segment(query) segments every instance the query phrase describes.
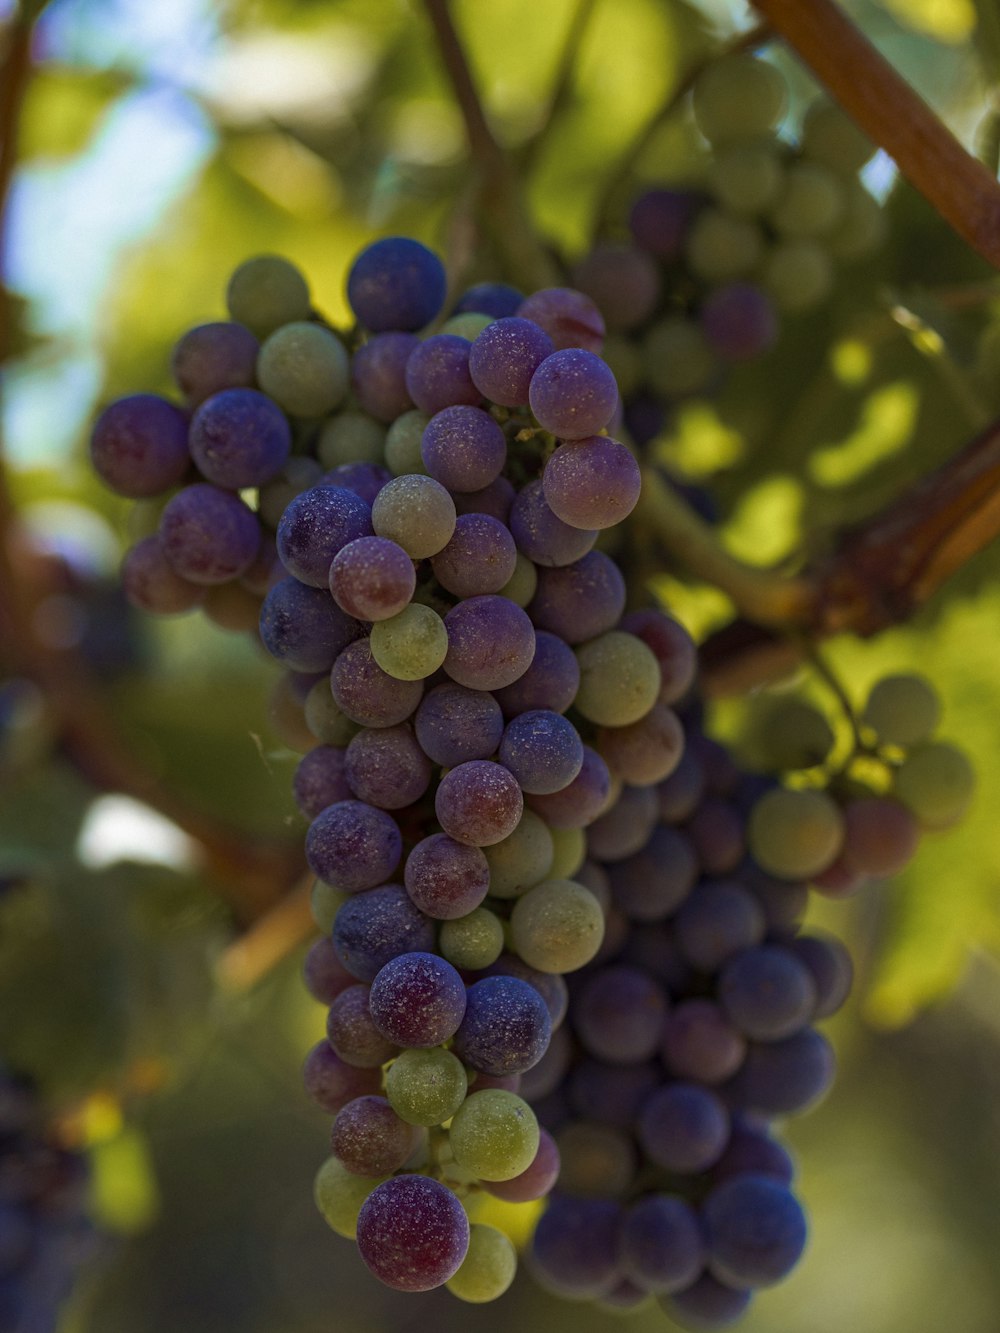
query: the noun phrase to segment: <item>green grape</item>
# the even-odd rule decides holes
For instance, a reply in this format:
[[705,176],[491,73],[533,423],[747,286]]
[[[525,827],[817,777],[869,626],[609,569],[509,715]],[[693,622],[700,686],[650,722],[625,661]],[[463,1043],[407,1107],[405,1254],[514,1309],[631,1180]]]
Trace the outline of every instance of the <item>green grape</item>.
[[458,1057],[442,1047],[404,1050],[389,1066],[385,1078],[385,1095],[398,1116],[411,1125],[430,1127],[441,1125],[455,1114],[466,1098],[468,1083],[467,1072]]
[[344,748],[361,727],[343,714],[332,695],[329,679],[325,678],[314,684],[306,698],[304,706],[306,725],[320,743]]
[[699,75],[693,89],[692,102],[695,119],[702,134],[713,143],[757,138],[773,130],[783,116],[787,100],[787,87],[783,76],[773,65],[747,54],[735,53],[719,58]]
[[824,791],[775,789],[762,796],[752,808],[747,825],[747,836],[750,852],[764,870],[786,879],[808,879],[826,869],[840,851],[844,834],[843,820],[839,807]]
[[310,901],[311,913],[318,928],[325,935],[330,935],[338,910],[350,895],[318,879],[311,888]]
[[448,634],[441,616],[432,608],[413,602],[396,615],[373,625],[370,640],[372,656],[381,668],[397,680],[420,680],[432,675],[443,663],[448,650]]
[[613,373],[621,395],[626,397],[638,389],[642,382],[642,356],[634,340],[619,334],[611,334],[605,338],[601,356]]
[[498,958],[504,947],[504,931],[502,923],[495,913],[484,907],[478,907],[464,917],[443,921],[440,928],[439,947],[442,956],[458,968],[474,971],[488,967]]
[[823,763],[828,757],[835,743],[834,733],[825,715],[812,705],[798,698],[783,698],[772,701],[764,711],[755,728],[757,742],[770,767],[777,772],[809,768]]
[[338,1234],[347,1239],[355,1239],[358,1215],[364,1202],[375,1188],[389,1177],[385,1175],[371,1178],[358,1176],[347,1171],[336,1157],[330,1157],[320,1168],[316,1176],[314,1186],[314,1198],[318,1209],[330,1227]]
[[483,330],[495,321],[494,317],[480,312],[463,312],[448,319],[440,328],[440,333],[462,337],[471,343]]
[[774,142],[759,143],[738,143],[723,147],[714,154],[709,169],[709,187],[717,202],[731,214],[750,217],[763,213],[776,201],[784,182],[784,170],[777,146]]
[[475,1223],[470,1226],[469,1247],[466,1256],[458,1270],[444,1285],[455,1297],[470,1303],[485,1303],[495,1300],[511,1286],[517,1269],[517,1257],[513,1244],[503,1232],[487,1224]]
[[634,1181],[638,1165],[636,1150],[631,1136],[616,1126],[586,1121],[575,1121],[566,1126],[556,1135],[560,1158],[559,1186],[569,1194],[594,1197],[617,1198],[626,1195]]
[[548,873],[551,879],[571,879],[583,864],[586,858],[586,832],[580,828],[550,829],[554,849],[554,855],[551,867]]
[[492,897],[506,899],[518,897],[528,889],[550,876],[553,862],[554,848],[552,832],[541,818],[531,810],[525,809],[514,831],[501,841],[483,849],[489,864],[490,878],[489,893]]
[[801,138],[801,151],[804,156],[818,162],[845,177],[853,177],[873,155],[876,147],[845,113],[834,103],[823,97],[813,102],[806,111]]
[[512,947],[528,965],[547,973],[564,973],[574,971],[591,961],[599,949],[604,936],[604,918],[598,899],[582,885],[573,880],[546,880],[531,889],[515,903],[509,922]]
[[283,325],[308,319],[311,309],[310,294],[306,280],[298,269],[286,259],[271,255],[261,255],[245,261],[234,271],[227,288],[226,301],[232,319],[245,325],[261,339]]
[[845,190],[845,212],[840,224],[826,240],[827,247],[835,258],[847,262],[862,258],[872,253],[884,240],[887,225],[883,209],[859,181],[847,183]]
[[655,324],[646,335],[642,349],[645,377],[651,388],[668,397],[678,397],[699,392],[710,384],[718,371],[718,362],[699,325],[681,315],[667,317]]
[[449,1133],[450,1144],[457,1165],[481,1180],[494,1181],[508,1180],[526,1170],[533,1160],[538,1149],[539,1131],[537,1120],[531,1108],[522,1098],[506,1090],[490,1088],[469,1095],[453,1117]]
[[507,584],[501,589],[499,594],[523,608],[527,606],[535,595],[538,579],[537,570],[533,562],[519,551],[516,556],[515,570]]
[[844,214],[846,203],[843,185],[834,174],[822,166],[809,162],[796,162],[787,169],[782,190],[769,216],[776,230],[786,238],[805,239],[823,236],[832,232]]
[[661,684],[659,663],[650,648],[636,636],[622,631],[613,630],[586,642],[576,650],[580,671],[580,683],[574,706],[588,720],[599,725],[619,727],[638,721],[650,711],[657,699]]
[[785,240],[774,245],[765,259],[760,276],[761,283],[773,298],[778,309],[785,313],[798,313],[814,307],[826,298],[833,286],[834,270],[828,251],[812,240]]
[[389,428],[385,439],[384,460],[386,467],[397,477],[409,474],[426,474],[421,454],[421,443],[424,429],[431,418],[415,409],[404,413],[393,422]]
[[435,556],[450,540],[455,530],[456,512],[453,498],[440,483],[425,475],[405,475],[397,477],[383,488],[376,497],[372,510],[372,520],[375,534],[396,541],[414,560]]
[[946,742],[932,742],[913,750],[895,772],[894,794],[899,801],[910,809],[923,826],[932,829],[947,828],[963,817],[971,801],[975,785],[975,774],[969,759],[960,749]]
[[347,410],[333,417],[324,424],[317,442],[317,457],[322,466],[329,470],[346,463],[354,462],[383,463],[387,429],[380,423],[360,411]]
[[699,214],[692,227],[686,241],[686,254],[692,270],[707,282],[720,283],[747,276],[759,263],[764,252],[764,236],[759,226],[754,222],[710,206]]
[[292,457],[275,480],[260,488],[259,492],[258,511],[261,518],[268,527],[276,529],[287,505],[298,495],[319,483],[322,476],[322,469],[316,461],[307,457]]
[[337,406],[345,397],[349,384],[349,356],[340,340],[323,326],[305,321],[285,325],[270,335],[260,348],[256,373],[259,387],[291,415],[312,418],[323,416]]
[[877,682],[871,691],[861,719],[874,730],[880,742],[904,746],[916,745],[928,739],[939,725],[941,714],[941,701],[933,685],[924,677],[914,674],[898,674],[885,677]]

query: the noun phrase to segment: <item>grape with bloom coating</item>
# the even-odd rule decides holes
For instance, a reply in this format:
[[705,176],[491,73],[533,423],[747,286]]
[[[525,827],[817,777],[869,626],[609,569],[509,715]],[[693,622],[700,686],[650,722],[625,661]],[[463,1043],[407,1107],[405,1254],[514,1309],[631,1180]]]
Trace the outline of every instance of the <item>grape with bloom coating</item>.
[[621,522],[631,513],[638,501],[641,488],[641,475],[638,464],[628,447],[609,437],[595,435],[563,445],[548,459],[543,476],[543,488],[546,499],[556,516],[574,528],[603,530]]
[[626,726],[639,720],[651,710],[658,697],[660,688],[660,670],[654,653],[640,638],[626,632],[613,630],[586,643],[576,651],[581,675],[575,706],[588,720],[604,726]]
[[458,1198],[445,1186],[425,1176],[412,1174],[393,1177],[376,1187],[361,1206],[357,1222],[357,1242],[362,1259],[377,1278],[388,1286],[401,1291],[426,1291],[442,1285],[457,1272],[468,1251],[470,1224]]
[[329,570],[329,586],[334,599],[341,608],[356,619],[370,622],[389,618],[399,613],[409,604],[415,590],[416,580],[412,559],[398,544],[383,537],[359,537],[342,548],[334,558]]
[[407,237],[385,237],[365,247],[355,260],[348,276],[347,287],[348,300],[359,321],[365,328],[377,333],[390,330],[417,331],[433,320],[442,307],[446,292],[446,274],[439,257],[419,242]]
[[439,950],[446,959],[458,968],[466,970],[478,970],[488,967],[498,959],[504,947],[504,934],[503,923],[495,913],[484,907],[478,907],[466,916],[442,922],[439,935]]
[[457,1164],[481,1180],[504,1181],[520,1174],[532,1164],[539,1146],[539,1128],[534,1112],[522,1098],[504,1089],[489,1088],[469,1095],[454,1116],[449,1132],[449,1141]]
[[596,955],[604,935],[604,918],[598,901],[590,891],[577,882],[569,880],[547,880],[533,887],[516,901],[510,920],[513,943],[522,960],[543,973],[566,973],[582,967]]
[[466,990],[459,974],[451,964],[429,952],[414,952],[400,955],[386,963],[373,980],[369,1000],[370,1011],[376,1026],[394,1044],[404,1047],[431,1047],[440,1045],[454,1035],[461,1022],[466,1007]]
[[371,510],[372,524],[376,535],[391,539],[401,546],[412,559],[419,559],[434,556],[445,547],[453,535],[457,518],[454,502],[445,487],[430,477],[411,474],[397,477],[380,491]]
[[602,359],[580,348],[568,348],[553,353],[540,364],[533,375],[529,390],[529,402],[533,413],[542,426],[561,439],[576,440],[594,435],[606,426],[613,416],[618,400],[618,391],[613,374]]
[[458,842],[477,847],[485,847],[499,842],[513,832],[522,816],[523,797],[516,779],[502,764],[479,760],[472,760],[454,767],[442,778],[435,796],[435,812],[443,830]]
[[449,649],[449,636],[444,622],[434,610],[420,603],[411,603],[394,616],[374,623],[369,641],[372,655],[380,667],[396,680],[419,681],[431,675],[445,662]]
[[324,416],[340,404],[347,392],[349,381],[349,358],[342,341],[320,323],[294,322],[283,326],[271,334],[262,345],[257,359],[257,380],[262,390],[291,415],[312,418]]
[[517,1264],[516,1252],[509,1238],[497,1228],[475,1222],[471,1227],[468,1252],[460,1268],[445,1284],[451,1294],[466,1302],[479,1304],[495,1300],[509,1288],[515,1276]]
[[450,1119],[462,1104],[467,1094],[468,1080],[464,1065],[452,1052],[441,1047],[403,1050],[389,1067],[385,1079],[386,1096],[398,1116],[409,1124],[428,1127],[439,1125]]

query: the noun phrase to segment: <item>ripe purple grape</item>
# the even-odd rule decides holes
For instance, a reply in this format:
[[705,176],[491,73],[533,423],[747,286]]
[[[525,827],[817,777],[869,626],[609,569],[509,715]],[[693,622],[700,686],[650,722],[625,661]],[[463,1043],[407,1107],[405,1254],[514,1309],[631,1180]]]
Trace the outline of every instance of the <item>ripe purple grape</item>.
[[411,1174],[394,1177],[377,1186],[362,1205],[358,1218],[357,1241],[361,1257],[372,1273],[386,1285],[397,1290],[411,1292],[428,1290],[441,1286],[457,1272],[468,1250],[470,1230],[467,1216],[459,1200],[447,1187],[425,1176]]

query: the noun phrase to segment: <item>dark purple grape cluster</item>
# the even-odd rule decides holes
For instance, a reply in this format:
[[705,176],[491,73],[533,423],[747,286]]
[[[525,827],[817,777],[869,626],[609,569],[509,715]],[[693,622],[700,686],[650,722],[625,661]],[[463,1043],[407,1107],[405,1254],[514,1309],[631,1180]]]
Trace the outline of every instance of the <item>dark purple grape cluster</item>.
[[35,1088],[0,1065],[0,1327],[7,1333],[54,1333],[62,1310],[80,1274],[103,1251],[103,1241],[86,1212],[88,1174],[85,1158],[58,1143],[48,1128]]

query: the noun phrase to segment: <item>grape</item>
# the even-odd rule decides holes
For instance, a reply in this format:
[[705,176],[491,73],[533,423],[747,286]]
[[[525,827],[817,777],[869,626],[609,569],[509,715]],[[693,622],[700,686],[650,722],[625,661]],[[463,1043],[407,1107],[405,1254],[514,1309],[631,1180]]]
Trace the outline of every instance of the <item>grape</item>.
[[376,1277],[386,1285],[399,1291],[426,1291],[442,1285],[457,1272],[468,1250],[470,1229],[468,1220],[459,1200],[447,1187],[425,1176],[413,1174],[393,1177],[375,1188],[362,1205],[357,1222],[358,1249],[364,1262]]
[[835,744],[835,737],[827,717],[811,704],[793,697],[773,699],[763,711],[755,739],[766,757],[768,767],[780,771],[809,768],[824,763],[828,758]]
[[328,588],[332,560],[343,548],[357,539],[372,534],[371,510],[368,504],[352,492],[339,486],[319,485],[298,495],[288,505],[278,525],[276,537],[279,555],[288,572],[311,587]]
[[588,827],[587,836],[588,856],[601,861],[616,862],[632,856],[646,846],[658,819],[658,804],[655,791],[650,788],[622,788],[617,800]]
[[800,145],[802,154],[846,177],[856,174],[874,153],[876,147],[845,113],[834,103],[821,97],[808,106],[804,119]]
[[681,315],[671,315],[656,323],[647,333],[643,343],[643,357],[646,379],[651,387],[667,398],[681,397],[706,390],[717,373],[717,361],[699,325]]
[[472,689],[489,690],[500,689],[515,682],[530,666],[535,650],[535,635],[530,619],[524,610],[499,595],[484,595],[464,600],[447,613],[443,622],[447,633],[447,653],[443,660],[444,670],[458,683]]
[[733,1075],[744,1061],[747,1042],[712,1000],[695,998],[676,1006],[667,1017],[662,1036],[662,1055],[665,1066],[676,1077],[711,1084],[721,1083]]
[[753,272],[764,257],[765,243],[761,227],[755,222],[709,206],[699,214],[687,239],[686,248],[688,263],[697,276],[710,283],[721,283],[745,277]]
[[349,897],[338,910],[333,927],[333,942],[339,958],[345,968],[360,981],[370,983],[387,962],[405,953],[425,953],[434,947],[434,922],[421,911],[399,884],[386,884]]
[[867,797],[850,801],[843,807],[844,838],[840,859],[848,870],[871,878],[884,878],[900,873],[915,855],[920,840],[920,828],[916,817],[907,807],[894,800],[883,797]]
[[291,415],[310,418],[324,416],[340,405],[349,388],[349,356],[342,343],[330,330],[319,324],[304,322],[287,323],[271,334],[261,346],[257,362],[257,380],[262,390]]
[[406,889],[415,904],[430,917],[447,920],[465,917],[480,905],[490,888],[490,867],[482,849],[458,842],[444,834],[433,834],[417,843],[407,858],[404,875]]
[[652,786],[670,775],[676,768],[681,758],[684,741],[683,729],[675,713],[658,702],[643,719],[624,727],[600,728],[597,740],[598,749],[613,775],[628,783],[639,786]]
[[607,805],[611,782],[607,767],[599,755],[585,745],[583,763],[578,776],[558,793],[529,797],[529,806],[553,828],[582,828],[592,823]]
[[499,747],[499,761],[511,771],[525,793],[543,794],[561,790],[578,775],[583,764],[583,747],[575,727],[559,714],[546,710],[536,710],[518,715],[507,725]]
[[686,745],[677,767],[671,775],[657,787],[661,817],[667,823],[680,823],[694,812],[704,795],[706,784],[706,775],[701,761],[690,745]]
[[412,560],[400,546],[385,537],[359,537],[342,548],[332,560],[329,572],[329,586],[335,601],[348,614],[362,621],[378,621],[394,616],[408,605],[415,589],[416,579]]
[[748,1038],[770,1041],[789,1036],[804,1027],[812,1015],[817,1001],[816,989],[809,969],[790,951],[777,945],[765,945],[749,949],[728,960],[722,968],[718,981],[718,997],[723,1010],[732,1023]]
[[454,503],[444,486],[430,477],[409,475],[396,478],[381,491],[372,508],[372,522],[377,535],[396,541],[414,560],[434,556],[446,546],[455,529],[456,515]]
[[721,1156],[729,1137],[729,1117],[723,1102],[714,1092],[697,1084],[678,1081],[657,1089],[642,1105],[636,1128],[639,1142],[650,1159],[671,1172],[693,1174],[709,1169]]
[[754,897],[742,884],[729,881],[706,881],[699,885],[680,906],[674,921],[677,944],[683,955],[692,966],[703,972],[714,972],[730,957],[761,942],[764,936],[765,926],[763,911]]
[[484,1185],[489,1194],[512,1203],[527,1202],[542,1198],[551,1190],[558,1178],[560,1166],[559,1152],[554,1139],[543,1127],[539,1132],[539,1144],[532,1162],[518,1175],[503,1181],[486,1181]]
[[523,294],[508,284],[493,282],[485,282],[474,285],[466,290],[454,307],[454,315],[466,312],[480,312],[498,319],[513,315],[524,299]]
[[548,460],[543,475],[543,488],[546,499],[556,516],[574,527],[599,530],[613,526],[628,516],[638,501],[641,488],[641,474],[635,458],[626,446],[608,437],[594,436],[560,446]]
[[338,1113],[332,1129],[331,1146],[334,1154],[347,1170],[357,1175],[369,1177],[387,1174],[403,1166],[412,1153],[416,1143],[413,1127],[400,1119],[384,1097],[370,1095],[357,1098],[346,1104]]
[[321,1167],[315,1179],[314,1194],[317,1207],[330,1227],[338,1234],[347,1239],[355,1239],[359,1212],[364,1203],[373,1190],[383,1182],[384,1177],[364,1178],[350,1173],[336,1157],[331,1157]]
[[354,737],[347,746],[345,770],[353,795],[362,800],[386,810],[400,809],[417,801],[427,789],[431,780],[431,765],[408,726],[364,730]]
[[430,416],[456,404],[478,405],[482,398],[469,373],[470,342],[466,339],[449,333],[439,333],[425,340],[414,350],[407,363],[405,381],[408,393],[418,409]]
[[[458,516],[453,535],[447,545],[433,558],[432,567],[439,583],[456,597],[465,598],[502,592],[517,571],[518,556],[513,538],[503,523],[485,513],[471,513]],[[529,562],[525,562],[533,574],[534,568]]]
[[369,639],[360,639],[346,646],[333,664],[330,680],[333,699],[346,716],[359,725],[370,727],[396,726],[410,717],[421,701],[424,686],[420,680],[404,680],[388,674],[373,657]]
[[582,1199],[559,1196],[552,1200],[535,1229],[530,1253],[532,1270],[542,1285],[553,1294],[572,1299],[594,1299],[609,1293],[620,1283],[619,1233],[621,1210],[617,1203],[606,1200]]
[[140,610],[157,615],[171,615],[184,613],[195,608],[203,600],[205,588],[180,577],[167,560],[160,538],[155,534],[141,540],[126,553],[121,572],[122,585],[129,603]]
[[554,846],[551,832],[542,820],[530,810],[525,810],[516,826],[508,836],[488,848],[485,853],[489,871],[489,892],[494,898],[515,898],[550,875],[554,857]]
[[509,1288],[514,1278],[517,1265],[516,1251],[507,1236],[496,1228],[483,1224],[473,1224],[470,1229],[470,1240],[467,1255],[458,1271],[445,1284],[451,1294],[466,1302],[478,1304],[495,1300]]
[[686,830],[704,872],[710,875],[722,875],[733,871],[742,861],[746,848],[743,815],[735,805],[719,797],[707,796],[690,818]]
[[539,1127],[533,1111],[523,1099],[506,1090],[490,1088],[470,1094],[453,1117],[449,1133],[449,1142],[457,1164],[477,1178],[487,1181],[504,1181],[519,1175],[532,1164],[539,1147]]
[[447,1041],[458,1029],[465,1011],[466,991],[460,976],[451,964],[429,952],[413,952],[399,955],[386,963],[373,980],[369,1001],[372,1018],[379,1030],[394,1044],[405,1047],[433,1047]]
[[524,961],[541,972],[566,973],[582,967],[595,956],[603,938],[604,922],[599,903],[591,892],[572,880],[546,880],[530,889],[516,901],[510,919],[513,945]]
[[625,582],[616,564],[602,552],[592,551],[579,560],[563,567],[538,571],[535,597],[528,606],[528,611],[537,629],[549,631],[568,643],[576,644],[613,628],[618,622],[625,603]]
[[522,1072],[535,1066],[545,1053],[552,1034],[551,1018],[543,999],[533,987],[522,979],[511,976],[491,976],[476,982],[468,989],[465,1015],[454,1039],[454,1050],[464,1064],[480,1072],[496,1076]]
[[637,852],[609,867],[614,902],[631,920],[644,923],[662,920],[674,912],[689,894],[698,876],[699,867],[690,842],[682,832],[661,826],[654,829],[647,843]]
[[849,952],[841,942],[832,936],[800,935],[789,943],[789,948],[809,970],[812,975],[817,994],[816,1004],[812,1018],[817,1019],[825,1018],[836,1012],[842,1005],[850,992],[853,978],[853,965]]
[[770,213],[770,220],[779,234],[788,238],[805,239],[820,237],[833,230],[843,213],[845,205],[843,191],[836,176],[821,166],[806,160],[791,164],[786,171],[782,190]]
[[738,362],[755,359],[771,348],[778,337],[778,321],[775,309],[767,293],[753,283],[733,282],[717,288],[708,296],[700,312],[701,327],[709,344],[718,355],[727,361]]
[[629,1192],[635,1180],[638,1167],[638,1154],[631,1136],[623,1130],[608,1125],[583,1120],[569,1123],[561,1128],[557,1137],[561,1163],[559,1182],[562,1190],[571,1195],[611,1198],[621,1198]]
[[634,635],[615,630],[604,634],[582,645],[576,653],[581,675],[574,706],[590,721],[607,726],[625,726],[637,721],[650,711],[657,699],[660,687],[660,675],[658,663],[651,649]]
[[752,139],[767,135],[779,122],[784,113],[787,100],[787,88],[784,78],[774,66],[745,53],[730,53],[714,61],[699,73],[692,95],[693,111],[698,128],[713,144]]
[[809,878],[826,868],[839,853],[844,837],[843,819],[837,806],[826,793],[813,790],[794,791],[774,789],[763,796],[754,806],[749,818],[747,836],[751,854],[764,869],[790,879]]
[[829,1089],[835,1075],[835,1057],[829,1042],[817,1030],[806,1028],[783,1040],[749,1045],[745,1062],[726,1090],[732,1102],[752,1112],[768,1116],[797,1114],[815,1105]]
[[506,461],[506,440],[500,427],[489,414],[478,406],[446,406],[432,416],[424,431],[421,444],[421,457],[425,471],[449,490],[463,492],[480,491],[492,483],[500,474]]
[[604,320],[596,304],[587,296],[573,289],[556,287],[539,290],[526,298],[516,312],[519,317],[537,324],[550,336],[557,350],[581,348],[595,354],[600,352],[605,332]]
[[369,642],[372,655],[380,667],[393,678],[405,681],[420,681],[431,675],[445,662],[449,649],[449,637],[445,624],[433,609],[418,603],[411,603],[397,614],[373,625]]
[[523,801],[521,791],[514,777],[501,764],[472,759],[451,769],[442,778],[435,796],[435,812],[443,830],[460,843],[482,847],[499,842],[513,831],[522,815]]
[[[306,724],[316,739],[330,746],[345,747],[357,732],[358,726],[342,712],[333,697],[327,679],[320,677],[307,694],[303,708]],[[345,799],[350,799],[351,793],[349,788]]]
[[503,924],[494,913],[480,906],[464,917],[443,921],[439,936],[439,952],[458,969],[477,970],[490,966],[501,954],[504,944]]
[[538,324],[528,319],[506,316],[497,320],[481,332],[473,343],[469,358],[469,368],[474,382],[481,392],[494,403],[510,407],[528,404],[531,379],[540,364],[556,350],[553,341]]
[[871,254],[884,240],[887,230],[887,222],[884,210],[860,182],[847,182],[845,190],[845,209],[840,224],[825,240],[826,246],[832,256],[842,261],[851,262]]
[[508,479],[501,474],[488,486],[479,491],[469,492],[456,492],[453,497],[458,515],[476,513],[485,514],[506,525],[516,492],[514,487]]
[[323,938],[315,942],[307,952],[303,965],[304,984],[312,997],[322,1003],[330,1006],[344,990],[354,987],[356,979],[344,969],[337,956],[331,939]]
[[578,440],[594,435],[610,422],[618,400],[618,390],[612,373],[602,360],[591,352],[575,347],[569,347],[553,353],[539,364],[531,380],[529,388],[529,402],[533,413],[543,428],[563,439]]
[[975,784],[975,775],[966,754],[944,741],[924,744],[910,753],[896,771],[894,783],[894,796],[912,811],[923,826],[933,829],[942,829],[954,824],[964,815],[971,801]]
[[[355,351],[351,365],[351,385],[361,410],[380,423],[389,424],[414,407],[406,386],[405,374],[409,358],[420,345],[419,341],[413,334],[401,332],[388,332],[373,338]],[[386,443],[386,460],[392,466],[389,454],[391,431]]]
[[786,1277],[802,1255],[806,1238],[806,1222],[800,1205],[788,1189],[768,1176],[747,1175],[729,1180],[715,1187],[703,1202],[701,1214],[706,1236],[711,1271],[721,1280],[732,1286],[754,1287],[770,1285]]
[[383,461],[387,431],[378,421],[362,412],[347,410],[341,412],[324,423],[317,440],[316,453],[320,464],[325,468],[332,469],[344,464],[360,462],[378,464]]
[[392,474],[388,469],[377,464],[358,461],[342,464],[332,469],[321,478],[321,484],[338,486],[351,491],[371,507],[380,490],[392,480]]
[[647,608],[630,612],[622,618],[620,628],[638,637],[650,648],[660,665],[661,677],[660,702],[668,704],[677,703],[690,690],[697,668],[697,652],[693,641],[687,631],[675,620],[656,609]]
[[496,751],[503,733],[503,718],[498,702],[488,693],[447,682],[435,687],[426,694],[420,704],[415,719],[415,730],[420,745],[432,761],[446,768],[474,759],[489,759]]
[[708,1273],[704,1273],[696,1282],[684,1290],[662,1299],[661,1305],[667,1315],[682,1327],[695,1333],[722,1328],[734,1323],[744,1315],[751,1301],[752,1294],[749,1290],[737,1289],[719,1282]]
[[777,198],[783,182],[783,166],[776,147],[772,142],[739,142],[721,147],[714,152],[709,167],[709,182],[715,199],[729,213],[744,216],[755,216],[765,211]]
[[446,275],[440,259],[425,246],[407,237],[387,237],[370,244],[356,258],[348,276],[347,293],[349,304],[362,325],[374,333],[392,330],[415,331],[430,323],[439,312],[445,299]]
[[740,869],[740,879],[750,889],[763,910],[768,932],[780,935],[794,934],[800,925],[808,904],[809,892],[808,885],[770,876],[751,861],[746,861]]
[[565,523],[554,514],[545,497],[541,480],[536,480],[523,488],[516,497],[510,512],[510,529],[521,552],[536,564],[547,567],[568,565],[582,558],[593,546],[597,535],[596,531],[581,530]]
[[175,381],[191,407],[197,407],[209,397],[223,390],[242,387],[247,388],[254,386],[258,342],[250,330],[241,324],[232,322],[214,322],[192,328],[181,337],[174,348],[171,360],[171,370]]
[[833,286],[834,272],[829,252],[814,241],[805,239],[788,239],[773,245],[763,263],[759,276],[762,285],[772,297],[779,311],[787,313],[798,313],[814,307],[824,300]]
[[554,829],[550,831],[554,850],[552,867],[548,875],[552,878],[575,878],[583,866],[587,856],[586,835],[582,829]]
[[402,849],[401,835],[394,819],[386,813],[360,801],[340,801],[320,813],[310,826],[306,839],[306,856],[313,873],[331,885],[351,893],[364,890],[386,881],[398,865]]
[[666,1294],[690,1286],[702,1270],[705,1256],[704,1245],[697,1216],[682,1198],[661,1193],[645,1195],[628,1209],[622,1219],[621,1242],[622,1265],[626,1273],[644,1291]]
[[411,1125],[431,1127],[439,1125],[452,1117],[466,1097],[468,1080],[464,1066],[455,1055],[441,1047],[426,1049],[403,1050],[388,1068],[385,1081],[387,1098],[398,1116]]
[[[349,984],[331,1001],[327,1021],[327,1039],[340,1058],[350,1065],[361,1068],[379,1068],[396,1054],[396,1047],[385,1039],[375,1026],[371,1018],[368,1001],[369,990],[366,985]],[[355,978],[345,970],[343,974],[352,984]]]
[[733,1118],[729,1143],[723,1155],[712,1169],[710,1178],[714,1184],[748,1174],[769,1176],[787,1187],[791,1184],[795,1173],[794,1164],[787,1150],[763,1130],[737,1116]]
[[380,1071],[376,1069],[360,1069],[343,1062],[325,1040],[312,1047],[306,1058],[303,1069],[303,1081],[306,1093],[325,1111],[335,1113],[355,1097],[378,1093],[381,1079]]
[[562,638],[539,629],[535,636],[535,654],[526,672],[512,684],[494,693],[507,718],[541,707],[562,714],[572,704],[577,692],[580,676],[579,665],[573,652]]
[[485,969],[486,976],[517,977],[528,982],[540,994],[548,1009],[554,1032],[564,1022],[568,1006],[568,988],[562,976],[557,974],[548,974],[535,969],[513,954],[503,954],[497,961]]
[[250,567],[257,553],[260,536],[257,520],[250,510],[237,496],[208,484],[196,484],[181,490],[168,502],[160,518],[159,535],[164,553],[175,573],[191,582],[204,585],[219,584],[238,577]]
[[855,895],[867,882],[867,877],[849,868],[840,855],[826,869],[812,878],[812,886],[826,897],[839,899]]
[[691,223],[703,201],[698,195],[688,191],[666,190],[654,190],[641,195],[632,206],[629,218],[629,227],[636,244],[643,250],[663,261],[672,262],[680,257],[685,239]]
[[932,684],[923,677],[915,674],[899,674],[884,677],[875,684],[868,698],[862,717],[863,722],[875,732],[880,743],[909,747],[928,740],[939,725],[941,716],[941,701]]
[[278,477],[260,488],[258,510],[261,521],[271,528],[277,528],[287,506],[295,497],[323,481],[323,475],[319,465],[313,458],[294,456],[288,460]]
[[600,309],[610,330],[625,331],[643,323],[655,311],[661,292],[661,280],[657,265],[643,250],[612,243],[603,243],[595,246],[572,270],[576,287],[594,300]]
[[250,258],[239,265],[230,278],[226,294],[226,303],[232,319],[246,326],[258,337],[264,337],[280,326],[307,319],[310,313],[310,293],[305,279],[298,268],[280,256],[263,255]]
[[648,1060],[656,1051],[667,1010],[667,999],[661,987],[639,969],[625,965],[602,968],[588,977],[576,995],[573,1019],[577,1035],[588,1053],[608,1063],[630,1065]]

